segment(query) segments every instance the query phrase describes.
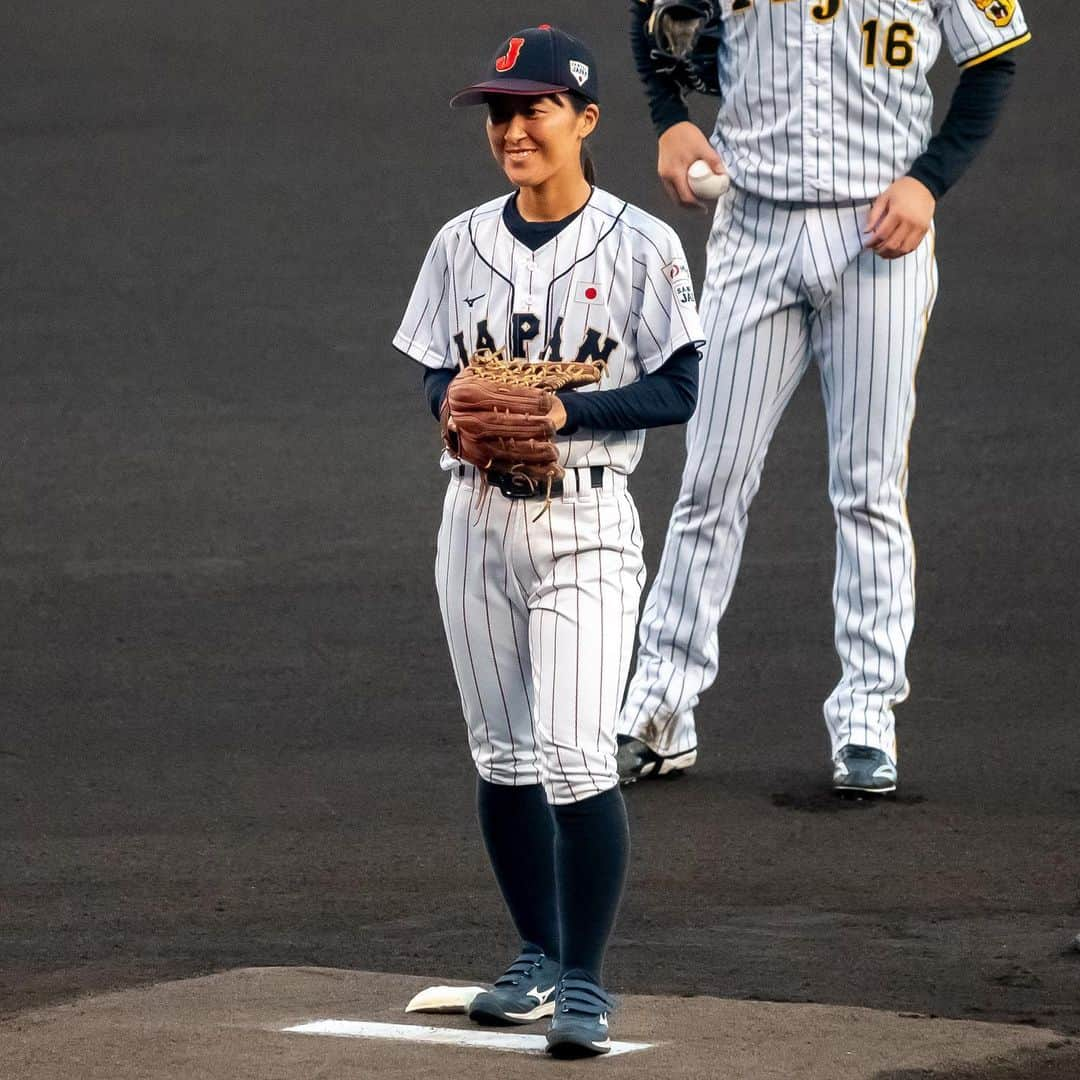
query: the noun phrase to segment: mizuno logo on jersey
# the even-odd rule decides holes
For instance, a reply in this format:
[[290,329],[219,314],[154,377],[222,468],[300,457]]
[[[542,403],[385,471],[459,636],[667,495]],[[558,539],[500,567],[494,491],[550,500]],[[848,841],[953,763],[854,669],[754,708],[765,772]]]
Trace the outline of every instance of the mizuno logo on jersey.
[[973,0],[977,8],[998,28],[1003,28],[1011,22],[1015,12],[1015,0]]
[[466,305],[471,309],[478,300],[482,299],[485,294],[478,294],[477,296],[471,297],[467,297],[463,298]]

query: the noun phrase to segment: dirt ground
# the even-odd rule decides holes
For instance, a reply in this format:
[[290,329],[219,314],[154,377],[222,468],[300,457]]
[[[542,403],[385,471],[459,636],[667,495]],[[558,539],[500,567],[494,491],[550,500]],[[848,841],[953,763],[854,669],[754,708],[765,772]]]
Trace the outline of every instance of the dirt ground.
[[[483,4],[350,5],[340,1],[16,3],[0,14],[12,61],[0,71],[4,173],[0,183],[0,468],[8,504],[0,530],[0,1016],[104,990],[242,966],[297,965],[490,978],[514,946],[472,822],[470,765],[434,596],[431,568],[442,481],[416,369],[388,345],[430,236],[449,216],[502,190],[474,118],[444,109],[508,28],[538,21],[533,5],[511,0],[494,23]],[[829,602],[833,555],[820,398],[813,376],[801,388],[773,444],[734,599],[722,629],[722,676],[700,706],[701,762],[686,779],[630,790],[634,865],[607,972],[617,991],[847,1005],[1024,1024],[1080,1036],[1080,727],[1076,724],[1080,443],[1073,189],[1080,132],[1067,74],[1080,34],[1064,0],[1028,4],[1036,40],[1021,51],[1016,93],[995,141],[938,213],[941,291],[920,373],[909,504],[918,548],[918,623],[910,657],[911,699],[899,712],[901,791],[896,801],[845,804],[828,796],[822,702],[837,677]],[[677,224],[700,282],[706,218],[670,210],[652,174],[653,143],[625,43],[623,9],[551,0],[540,14],[594,42],[603,71],[604,119],[593,148],[602,184]],[[654,434],[633,483],[654,568],[681,463],[681,434]],[[1074,1044],[1044,1063],[1005,1063],[992,1079],[1080,1076]]]
[[[24,1080],[69,1080],[75,1064],[80,1080],[143,1080],[184,1077],[241,1080],[293,1080],[297,1077],[380,1078],[387,1080],[528,1080],[544,1072],[599,1068],[613,1080],[663,1076],[683,1080],[879,1080],[884,1076],[929,1074],[965,1063],[994,1068],[994,1061],[1028,1062],[1035,1053],[1044,1061],[1056,1061],[1064,1048],[1052,1033],[1026,1026],[938,1019],[842,1006],[734,1001],[715,998],[621,995],[613,1025],[611,1054],[601,1062],[553,1062],[544,1051],[543,1023],[512,1030],[479,1029],[462,1015],[403,1014],[403,1005],[428,982],[424,978],[322,968],[251,968],[102,995],[23,1014],[0,1028],[6,1074]],[[359,1017],[367,1037],[355,1037]],[[354,1037],[340,1036],[349,1027]]]

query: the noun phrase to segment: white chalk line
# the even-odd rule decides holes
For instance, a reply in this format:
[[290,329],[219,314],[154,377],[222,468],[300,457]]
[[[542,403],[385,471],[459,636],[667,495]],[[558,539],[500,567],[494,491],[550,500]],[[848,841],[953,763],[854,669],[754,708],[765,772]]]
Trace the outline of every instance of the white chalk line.
[[[529,1054],[546,1054],[546,1037],[538,1035],[510,1034],[488,1031],[360,1021],[325,1019],[283,1028],[283,1032],[349,1038],[382,1039],[486,1049]],[[608,1057],[649,1049],[653,1044],[613,1041]]]

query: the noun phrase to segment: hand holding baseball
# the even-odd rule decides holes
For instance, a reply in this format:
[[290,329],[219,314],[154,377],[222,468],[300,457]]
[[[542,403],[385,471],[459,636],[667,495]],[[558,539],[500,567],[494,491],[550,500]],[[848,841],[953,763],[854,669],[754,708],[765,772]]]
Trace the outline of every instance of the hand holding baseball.
[[703,159],[698,159],[691,164],[687,174],[689,186],[695,195],[702,199],[714,201],[726,194],[730,187],[730,180],[726,172],[717,172],[712,164]]
[[723,173],[724,169],[720,158],[700,128],[688,120],[674,125],[663,132],[658,141],[658,174],[668,194],[677,205],[709,210],[696,195],[691,186],[688,171],[697,161],[704,161],[714,174]]

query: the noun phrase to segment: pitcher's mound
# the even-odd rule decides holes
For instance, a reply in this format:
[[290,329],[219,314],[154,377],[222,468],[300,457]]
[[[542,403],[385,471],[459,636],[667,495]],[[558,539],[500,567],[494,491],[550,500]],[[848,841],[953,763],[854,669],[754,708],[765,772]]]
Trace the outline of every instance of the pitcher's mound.
[[513,1029],[479,1029],[463,1016],[427,1016],[403,1011],[412,997],[425,987],[447,979],[311,968],[253,968],[110,994],[21,1015],[0,1026],[2,1075],[23,1080],[148,1080],[182,1078],[208,1080],[309,1080],[315,1076],[396,1080],[511,1080],[554,1070],[594,1068],[607,1077],[767,1080],[870,1080],[877,1075],[951,1068],[1047,1047],[1057,1039],[1053,1033],[1028,1027],[933,1019],[847,1007],[738,1001],[707,997],[681,998],[622,996],[611,1026],[612,1038],[626,1047],[621,1054],[574,1065],[554,1062],[541,1052],[544,1023]]

